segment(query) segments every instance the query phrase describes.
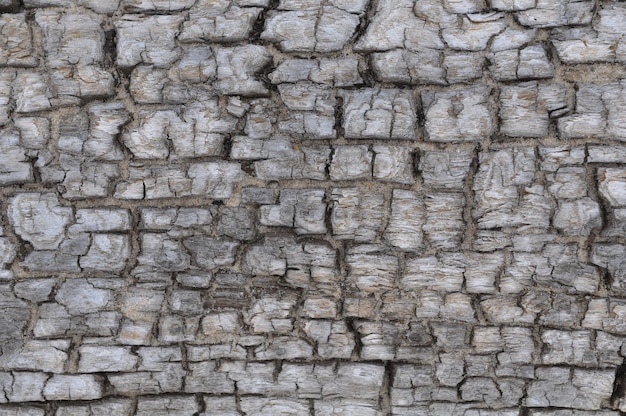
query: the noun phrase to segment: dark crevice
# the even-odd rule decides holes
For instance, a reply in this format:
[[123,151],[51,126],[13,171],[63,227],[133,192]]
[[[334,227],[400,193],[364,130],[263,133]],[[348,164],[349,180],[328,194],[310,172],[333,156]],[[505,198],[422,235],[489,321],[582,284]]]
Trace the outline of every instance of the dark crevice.
[[420,162],[420,150],[416,149],[414,153],[412,155],[412,171],[414,178],[419,178],[420,176],[420,170],[419,166]]
[[330,178],[330,173],[331,167],[336,149],[335,147],[331,147],[331,148],[327,161],[325,168],[325,176],[327,179]]
[[352,356],[360,357],[361,355],[362,345],[358,331],[356,327],[354,318],[346,318],[346,325],[348,330],[352,333],[354,338],[355,346],[352,352]]
[[116,42],[117,42],[115,29],[109,29],[104,32],[105,33],[104,54],[104,68],[111,69],[115,67],[116,57]]
[[334,115],[335,121],[334,128],[338,137],[343,137],[345,133],[343,126],[343,116],[344,118],[343,107],[344,101],[343,97],[338,96],[336,99],[336,102],[334,110]]
[[614,282],[613,276],[611,274],[607,269],[603,268],[600,267],[596,265],[596,267],[601,270],[600,271],[602,276],[602,283],[605,289],[609,292],[610,292]]
[[230,156],[232,148],[233,142],[232,137],[229,135],[225,135],[222,145],[222,155],[226,160],[230,160]]
[[381,388],[379,402],[380,410],[385,414],[391,414],[391,391],[393,384],[393,365],[391,361],[385,361],[385,370]]
[[369,58],[366,58],[366,62],[363,69],[360,65],[359,69],[360,75],[363,80],[363,84],[367,87],[371,88],[375,86],[377,82],[377,78],[374,72],[371,68],[371,63]]
[[268,76],[274,71],[276,67],[273,58],[262,68],[258,74],[258,79],[265,84],[265,85],[271,93],[278,94],[278,89],[277,85],[273,84]]
[[377,0],[370,0],[366,10],[359,17],[359,23],[356,28],[355,31],[350,40],[350,43],[353,44],[357,42],[366,32],[372,20],[375,15],[377,7]]
[[267,18],[267,13],[278,8],[280,1],[278,0],[271,0],[267,8],[262,10],[261,10],[254,23],[251,31],[248,38],[251,43],[259,42],[261,35],[265,28],[265,22]]
[[610,400],[611,405],[615,410],[619,407],[621,399],[625,398],[626,394],[626,360],[625,358],[623,364],[616,368],[615,381],[614,380],[613,391]]

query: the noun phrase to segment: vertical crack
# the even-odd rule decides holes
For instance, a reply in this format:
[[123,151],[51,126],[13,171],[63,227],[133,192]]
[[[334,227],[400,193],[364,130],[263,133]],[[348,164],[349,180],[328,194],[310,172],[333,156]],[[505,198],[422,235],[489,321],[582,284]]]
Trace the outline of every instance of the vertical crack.
[[625,358],[623,364],[617,367],[615,377],[612,394],[610,398],[610,404],[613,409],[619,409],[624,404],[623,401],[626,396],[626,360]]
[[385,370],[381,387],[380,394],[379,404],[381,412],[386,415],[391,415],[391,390],[393,383],[393,366],[391,361],[385,361]]

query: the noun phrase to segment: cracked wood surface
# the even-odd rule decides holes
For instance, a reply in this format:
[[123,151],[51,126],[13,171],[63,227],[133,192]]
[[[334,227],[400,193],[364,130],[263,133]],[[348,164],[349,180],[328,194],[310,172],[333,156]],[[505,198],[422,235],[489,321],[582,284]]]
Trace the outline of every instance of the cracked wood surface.
[[388,416],[615,416],[626,413],[626,10],[624,2],[599,0],[0,0],[0,416],[241,416],[245,415]]

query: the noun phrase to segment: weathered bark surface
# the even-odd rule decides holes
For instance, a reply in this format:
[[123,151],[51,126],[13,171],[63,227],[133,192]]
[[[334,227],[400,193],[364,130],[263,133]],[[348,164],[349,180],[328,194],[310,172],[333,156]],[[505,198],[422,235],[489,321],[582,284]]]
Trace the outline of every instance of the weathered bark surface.
[[0,416],[241,416],[245,415],[362,416],[618,416],[626,407],[626,2],[599,0],[0,0]]

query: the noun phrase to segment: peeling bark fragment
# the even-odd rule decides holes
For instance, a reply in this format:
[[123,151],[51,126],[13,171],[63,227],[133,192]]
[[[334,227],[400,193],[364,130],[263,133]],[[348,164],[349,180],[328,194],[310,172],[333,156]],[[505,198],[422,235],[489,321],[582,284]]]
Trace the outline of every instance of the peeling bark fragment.
[[314,410],[316,415],[325,416],[331,416],[338,415],[343,413],[348,414],[358,414],[364,416],[381,416],[383,413],[376,409],[379,407],[372,403],[366,403],[356,400],[334,399],[336,400],[314,400]]
[[0,66],[35,67],[39,61],[35,53],[31,32],[26,21],[24,12],[15,14],[4,14],[0,15],[0,46]]
[[556,173],[547,175],[549,185],[549,189],[551,193],[555,198],[562,199],[580,198],[587,195],[586,173],[584,167],[564,167],[556,169]]
[[445,292],[456,292],[460,291],[464,280],[464,259],[462,255],[454,253],[441,255],[439,258],[433,257],[407,259],[406,270],[401,278],[401,285],[406,290],[413,290],[426,289]]
[[336,264],[336,252],[326,244],[319,242],[299,243],[290,238],[278,237],[267,237],[262,244],[251,246],[245,254],[244,270],[258,276],[284,276],[285,281],[292,287],[315,287],[321,290],[334,292],[339,274]]
[[[304,329],[308,336],[317,342],[317,351],[320,356],[324,358],[349,358],[355,346],[354,334],[348,328],[344,321],[321,320],[310,320],[305,324]],[[313,318],[322,318],[317,316],[310,316]],[[337,316],[334,313],[332,317]]]
[[257,299],[248,310],[244,312],[244,322],[251,326],[251,333],[289,333],[293,328],[293,319],[291,315],[291,310],[295,305],[298,298],[289,292],[282,296],[267,296]]
[[461,399],[468,401],[478,401],[486,403],[487,405],[494,406],[501,400],[501,393],[496,384],[492,379],[475,377],[476,378],[467,378],[461,388]]
[[149,66],[141,65],[137,65],[131,74],[131,77],[129,90],[132,95],[135,102],[144,104],[149,103],[159,103],[163,102],[163,94],[162,90],[168,81],[167,71],[163,69],[155,69]]
[[125,266],[130,254],[130,241],[128,236],[105,234],[93,234],[91,244],[89,250],[85,256],[80,257],[79,264],[82,269],[87,271],[94,270],[120,272]]
[[473,159],[472,153],[472,149],[460,148],[442,151],[426,151],[420,156],[419,167],[425,185],[436,188],[453,189],[462,189],[464,183],[470,169],[470,165]]
[[394,190],[391,205],[391,215],[386,229],[384,235],[386,240],[394,246],[406,251],[415,251],[423,246],[423,235],[422,228],[425,222],[425,212],[423,200],[416,192],[398,190]]
[[519,293],[534,282],[555,288],[559,287],[562,291],[573,292],[592,293],[596,291],[600,283],[600,272],[594,267],[579,261],[576,252],[577,248],[575,244],[560,245],[556,244],[548,244],[538,253],[514,253],[512,264],[506,270],[501,280],[500,289],[507,293]]
[[168,11],[170,12],[174,12],[188,9],[196,3],[196,0],[179,0],[175,1],[167,0],[122,0],[121,5],[124,10],[132,12]]
[[274,131],[274,125],[278,119],[278,113],[279,109],[275,102],[264,98],[257,98],[238,110],[244,113],[247,112],[246,117],[246,121],[244,129],[245,134],[254,139],[266,139],[271,137]]
[[413,96],[409,91],[376,88],[345,91],[341,91],[338,95],[344,99],[343,110],[344,114],[342,127],[344,128],[346,138],[417,139],[416,118],[416,104]]
[[367,51],[384,51],[404,47],[406,40],[405,38],[407,31],[411,37],[417,37],[416,28],[420,28],[420,42],[417,44],[424,44],[428,47],[435,47],[439,46],[443,49],[443,43],[438,34],[437,22],[428,23],[423,19],[417,17],[413,12],[414,2],[409,0],[404,0],[400,1],[381,1],[377,3],[375,17],[368,26],[365,34],[358,39],[355,45],[355,49],[362,52]]
[[122,103],[116,102],[102,104],[92,104],[88,109],[90,124],[89,138],[85,141],[83,149],[86,155],[97,159],[106,160],[119,160],[123,159],[123,152],[117,140],[117,138],[122,128],[130,119],[130,115]]
[[425,195],[424,202],[426,210],[426,222],[422,228],[427,239],[430,245],[440,250],[453,250],[461,244],[465,223],[463,219],[463,212],[465,204],[465,196],[461,193],[431,192]]
[[483,151],[479,157],[479,169],[475,177],[473,188],[477,205],[473,212],[474,218],[478,220],[479,228],[491,229],[498,227],[513,227],[546,229],[549,225],[549,219],[552,203],[547,197],[545,188],[540,185],[532,184],[535,173],[535,163],[534,148],[511,148],[487,153]]
[[401,183],[406,184],[412,184],[416,181],[413,176],[413,162],[410,148],[399,146],[391,146],[375,145],[373,148],[374,157],[373,174],[374,178],[384,181]]
[[168,236],[175,238],[180,237],[193,236],[195,231],[201,234],[209,234],[212,230],[214,211],[209,209],[195,208],[180,208],[176,209],[150,208],[141,209],[142,228],[149,230],[159,230],[166,231]]
[[508,11],[517,11],[531,9],[536,6],[536,0],[490,0],[490,4],[492,8],[499,10]]
[[185,377],[185,391],[188,393],[198,393],[198,392],[215,394],[226,393],[234,393],[235,389],[234,382],[228,379],[228,375],[220,372],[215,371],[216,366],[215,362],[208,361],[206,362],[194,363],[190,364],[190,370],[189,375]]
[[279,64],[269,77],[273,84],[294,83],[301,81],[309,81],[319,84],[332,85],[338,87],[344,87],[358,85],[363,82],[358,70],[358,60],[350,57],[330,58],[322,58],[313,60],[309,59],[288,59]]
[[21,145],[28,149],[39,150],[45,149],[50,138],[50,123],[48,119],[43,117],[22,117],[14,119],[15,127],[19,130],[20,142]]
[[21,141],[17,132],[11,131],[0,131],[0,185],[8,185],[20,183],[31,182],[34,180],[32,163],[30,163],[25,150],[21,145]]
[[218,397],[212,396],[204,396],[203,400],[205,404],[206,410],[203,414],[205,416],[240,416],[240,413],[237,409],[237,405],[236,398],[233,396]]
[[140,63],[151,64],[158,68],[165,68],[177,60],[180,56],[180,50],[175,41],[179,31],[179,26],[184,20],[182,16],[169,15],[151,16],[141,16],[125,15],[114,21],[117,32],[117,42],[116,47],[117,65],[123,68],[131,68]]
[[505,86],[501,88],[500,97],[502,105],[499,115],[501,120],[500,133],[515,137],[542,137],[547,135],[550,119],[558,117],[568,111],[567,91],[565,86],[558,84],[539,84],[534,81],[513,86]]
[[347,280],[361,291],[368,293],[379,293],[394,288],[396,285],[397,273],[399,269],[398,257],[376,253],[376,246],[357,246],[349,252],[346,257],[346,262],[349,268],[349,272]]
[[285,358],[289,360],[306,358],[311,356],[313,352],[313,346],[304,340],[293,337],[275,337],[271,342],[266,345],[261,345],[255,349],[255,357],[259,360],[273,360]]
[[367,179],[371,178],[372,170],[371,164],[372,164],[373,155],[368,146],[349,146],[337,146],[334,150],[330,167],[330,176],[332,180],[350,180]]
[[173,416],[177,414],[192,414],[199,411],[199,407],[197,402],[193,396],[172,396],[168,397],[143,397],[138,399],[136,414],[138,416]]
[[466,291],[470,293],[494,293],[496,290],[496,281],[504,267],[504,253],[500,251],[490,253],[473,253],[466,255],[467,265],[464,272]]
[[0,399],[0,403],[38,401],[44,401],[42,394],[45,381],[50,377],[46,373],[32,372],[13,372],[11,373],[0,373]]
[[542,360],[544,364],[561,364],[585,366],[590,366],[597,365],[597,360],[595,351],[591,346],[591,331],[575,331],[571,332],[567,331],[547,330],[542,333],[541,339],[544,344],[544,352],[542,356]]
[[[423,83],[436,84],[446,84],[446,68],[443,68],[440,63],[443,55],[441,51],[435,49],[426,48],[414,52],[402,49],[396,49],[386,52],[374,53],[371,55],[372,63],[372,67],[379,80],[385,82],[419,84]],[[451,71],[452,78],[455,71]]]
[[10,286],[4,284],[0,286],[3,292],[3,296],[0,299],[0,305],[3,306],[6,312],[0,319],[0,340],[3,341],[15,339],[19,339],[22,335],[22,331],[23,331],[30,318],[30,312],[27,304],[14,296],[10,290]]
[[52,105],[50,100],[53,96],[43,75],[39,73],[24,72],[20,72],[15,78],[13,85],[13,96],[15,100],[16,111],[26,113],[47,110],[51,109]]
[[[246,40],[252,31],[255,21],[263,10],[258,7],[245,7],[249,6],[267,6],[263,4],[247,4],[241,1],[221,0],[217,1],[205,0],[190,1],[184,0],[173,7],[190,8],[188,20],[184,22],[179,39],[184,42],[234,42]],[[166,7],[172,8],[173,4],[169,2]],[[147,1],[142,0],[147,5]]]
[[57,279],[51,278],[47,279],[32,279],[15,282],[14,291],[17,296],[23,299],[29,300],[33,302],[42,302],[48,299],[53,289],[57,282]]
[[451,49],[468,51],[478,51],[486,49],[488,43],[494,35],[500,33],[506,28],[506,24],[503,13],[491,12],[482,14],[475,14],[462,17],[461,21],[455,25],[447,26],[442,26],[441,36],[446,43]]
[[363,359],[384,360],[390,360],[395,358],[396,350],[396,346],[400,341],[401,336],[400,333],[401,328],[397,325],[388,322],[356,321],[355,326],[361,345],[361,356]]
[[472,141],[481,140],[491,135],[493,128],[493,122],[488,99],[490,92],[489,86],[479,85],[461,90],[434,92],[422,92],[422,101],[425,108],[427,140],[439,142]]
[[592,247],[591,262],[599,266],[608,270],[612,282],[611,289],[620,291],[626,289],[626,247],[620,244],[600,243],[595,243]]
[[129,395],[175,393],[181,391],[183,379],[185,372],[180,365],[174,364],[169,367],[166,371],[157,371],[149,372],[145,371],[129,373],[123,373],[111,374],[107,377],[109,382],[113,387],[116,394]]
[[222,313],[218,313],[208,314],[202,318],[202,324],[201,322],[202,331],[211,341],[211,343],[222,342],[229,342],[237,338],[241,332],[239,314],[235,312],[224,312]]
[[122,416],[131,416],[132,402],[130,399],[106,399],[82,405],[60,405],[55,416],[67,415],[68,416],[103,416],[111,414]]
[[331,151],[329,147],[308,147],[302,146],[296,149],[289,139],[285,137],[278,137],[268,140],[259,140],[246,137],[236,137],[233,141],[231,152],[231,159],[255,160],[254,165],[256,176],[261,179],[269,180],[292,179],[306,179],[323,180],[327,178],[326,169]]
[[183,57],[173,66],[173,71],[181,81],[199,83],[203,83],[209,81],[214,80],[217,75],[217,65],[213,52],[209,46],[201,45],[183,45]]
[[65,253],[57,253],[53,251],[34,251],[26,256],[25,260],[19,264],[28,270],[33,271],[60,272],[79,272],[80,268],[78,265],[78,256]]
[[46,61],[51,68],[62,68],[72,66],[84,67],[93,65],[98,66],[103,63],[104,55],[104,45],[105,39],[102,20],[86,14],[72,13],[64,13],[48,10],[38,10],[35,14],[35,20],[42,29],[44,40],[44,47],[47,52]]
[[159,111],[154,113],[144,113],[140,115],[141,124],[138,129],[129,131],[124,136],[124,145],[130,149],[134,156],[140,159],[166,159],[169,155],[169,144],[170,136],[175,137],[183,134],[183,123],[174,111]]
[[222,207],[220,210],[220,218],[216,226],[216,230],[218,234],[228,236],[240,240],[253,240],[256,235],[256,228],[254,212],[252,210],[242,207]]
[[487,55],[491,65],[490,69],[495,78],[500,81],[508,81],[520,79],[537,79],[550,78],[554,76],[554,67],[548,58],[546,50],[544,46],[539,44],[527,46],[523,46],[521,43],[526,40],[530,40],[535,36],[535,32],[531,30],[525,31],[518,31],[509,28],[501,34],[496,37],[491,49],[493,51]]
[[56,293],[55,300],[60,304],[65,306],[70,314],[82,314],[100,311],[113,305],[114,291],[104,288],[100,288],[102,282],[97,279],[71,279],[62,284]]
[[536,368],[536,380],[532,381],[528,389],[527,396],[524,400],[524,405],[530,407],[543,407],[554,406],[586,410],[598,410],[610,397],[615,376],[613,370],[600,370],[574,369],[554,367]]
[[297,190],[285,189],[280,192],[280,201],[278,205],[269,205],[261,206],[259,212],[261,225],[276,226],[294,227],[297,234],[318,234],[326,232],[325,218],[326,210],[326,205],[323,201],[325,195],[325,191],[321,189],[315,189]]
[[46,382],[43,393],[46,400],[89,400],[98,399],[102,397],[104,393],[103,387],[95,375],[54,375]]
[[600,205],[595,201],[589,198],[583,198],[577,200],[560,202],[554,215],[553,223],[555,227],[567,235],[590,235],[593,231],[601,228],[603,223]]
[[114,372],[129,371],[133,369],[138,362],[138,358],[130,352],[130,347],[109,347],[96,345],[90,346],[82,345],[79,350],[80,358],[78,369],[79,372],[87,373],[100,372]]
[[108,195],[110,187],[113,181],[119,179],[120,173],[117,165],[102,163],[86,163],[80,166],[76,161],[69,157],[62,161],[68,164],[61,163],[62,166],[67,166],[68,170],[65,174],[63,181],[64,190],[63,197],[68,198],[76,198],[103,197]]
[[261,81],[257,79],[257,74],[268,64],[272,62],[272,57],[266,47],[258,45],[248,45],[239,47],[225,48],[214,48],[217,65],[217,79],[216,88],[221,94],[230,95],[253,96],[266,96],[269,92],[267,86]]
[[331,220],[333,236],[338,239],[353,239],[358,242],[373,242],[377,237],[379,230],[382,225],[384,198],[382,194],[364,194],[356,188],[335,188],[332,192],[331,199],[333,202],[331,214]]
[[185,171],[182,166],[172,165],[168,167],[157,165],[142,167],[131,168],[129,180],[117,184],[114,197],[124,199],[151,199],[193,196],[205,196],[215,199],[227,199],[232,196],[234,185],[245,176],[239,164],[227,162],[207,162],[205,163],[193,163],[189,165],[189,169]]
[[240,400],[242,411],[247,412],[244,414],[288,414],[296,416],[305,416],[310,414],[308,401],[302,400],[294,400],[274,398],[250,397],[246,397]]
[[603,62],[623,62],[626,58],[626,50],[623,41],[623,34],[618,28],[625,23],[626,15],[626,10],[622,5],[616,4],[605,7],[598,11],[600,18],[591,27],[577,28],[557,28],[551,38],[560,59],[565,63],[569,64]]
[[531,363],[535,347],[531,332],[528,328],[518,327],[507,327],[500,329],[497,327],[477,327],[472,340],[472,344],[477,353],[490,353],[497,352],[497,358],[500,365],[521,365]]
[[341,50],[346,44],[354,33],[359,23],[359,16],[365,12],[366,3],[362,1],[358,2],[339,4],[335,1],[319,1],[309,2],[305,7],[301,4],[290,4],[282,1],[277,11],[269,11],[264,31],[261,35],[261,39],[277,43],[284,52],[331,52]]
[[615,168],[600,168],[598,171],[598,191],[603,198],[608,201],[611,206],[621,206],[626,205],[626,170]]
[[624,122],[624,114],[626,103],[622,91],[624,86],[622,82],[601,84],[579,84],[576,94],[576,107],[574,113],[558,120],[558,128],[562,138],[600,137],[624,141],[626,137],[626,126]]
[[201,267],[208,270],[231,265],[235,262],[235,251],[239,244],[235,242],[224,239],[217,239],[209,237],[199,237],[192,237],[183,241],[186,248],[191,252],[196,263]]
[[560,26],[590,24],[592,18],[594,3],[593,1],[575,0],[537,0],[535,6],[526,10],[521,11],[516,14],[518,20],[521,25],[540,28]]
[[11,198],[9,203],[8,216],[18,235],[33,244],[34,248],[38,250],[53,250],[58,248],[65,235],[65,230],[73,220],[72,208],[61,207],[55,193],[23,193]]
[[326,139],[335,138],[337,132],[334,128],[335,124],[335,106],[336,101],[335,94],[331,91],[325,88],[319,88],[313,84],[305,83],[291,84],[279,85],[278,89],[283,102],[290,110],[289,117],[279,122],[279,129],[281,132],[298,134],[315,139]]
[[0,366],[3,368],[19,368],[25,370],[39,371],[51,373],[62,373],[65,363],[68,359],[69,341],[65,340],[28,340],[9,353],[3,355],[0,359]]
[[11,69],[4,69],[0,71],[0,125],[3,126],[10,121],[9,114],[11,104],[11,100],[13,88],[13,82],[16,77],[16,71]]
[[442,66],[445,71],[447,81],[450,83],[456,83],[473,81],[481,77],[483,72],[483,67],[486,59],[478,53],[457,53],[453,52],[445,55]]

